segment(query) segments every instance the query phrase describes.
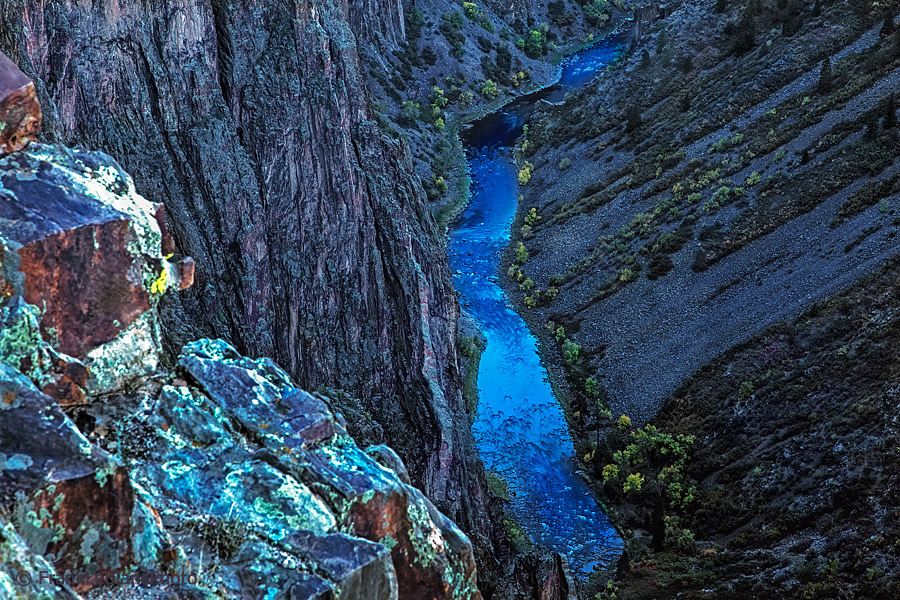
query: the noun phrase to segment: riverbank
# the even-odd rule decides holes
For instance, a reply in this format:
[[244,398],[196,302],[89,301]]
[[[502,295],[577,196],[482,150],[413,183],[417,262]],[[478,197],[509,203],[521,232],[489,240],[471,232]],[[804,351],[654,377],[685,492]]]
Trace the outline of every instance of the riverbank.
[[516,93],[504,95],[468,111],[448,113],[444,136],[451,144],[451,161],[457,182],[451,187],[453,191],[448,199],[437,206],[432,205],[432,211],[440,233],[445,241],[451,224],[465,208],[470,196],[470,183],[465,153],[460,133],[463,128],[499,110],[504,106],[553,85],[559,80],[561,73],[561,64],[567,59],[602,41],[606,37],[613,34],[631,20],[623,13],[616,13],[613,23],[599,31],[597,35],[590,34],[590,39],[581,40],[553,52],[546,58],[546,62],[558,67],[553,77],[539,82],[530,80],[520,88],[516,88]]

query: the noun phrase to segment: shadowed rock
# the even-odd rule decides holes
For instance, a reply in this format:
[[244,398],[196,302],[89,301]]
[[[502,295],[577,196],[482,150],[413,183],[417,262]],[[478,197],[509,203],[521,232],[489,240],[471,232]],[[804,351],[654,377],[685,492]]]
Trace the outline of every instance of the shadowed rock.
[[[89,563],[100,569],[117,569],[149,559],[154,562],[158,556],[146,556],[143,549],[136,550],[134,538],[149,534],[154,527],[152,520],[141,520],[149,515],[142,510],[135,519],[135,493],[126,470],[106,452],[91,444],[52,400],[38,391],[28,379],[8,365],[0,361],[0,511],[11,515],[11,523],[35,553],[52,561],[58,572],[79,568]],[[158,540],[166,537],[157,532]]]

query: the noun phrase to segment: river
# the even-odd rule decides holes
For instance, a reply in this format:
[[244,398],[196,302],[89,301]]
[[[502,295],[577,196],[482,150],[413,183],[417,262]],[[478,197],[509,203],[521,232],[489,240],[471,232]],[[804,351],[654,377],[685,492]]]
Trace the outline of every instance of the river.
[[487,468],[504,476],[513,496],[509,511],[534,541],[566,555],[575,573],[589,575],[595,567],[609,567],[621,554],[622,541],[578,472],[572,440],[563,414],[549,383],[547,372],[538,354],[538,342],[521,317],[511,308],[498,282],[500,253],[508,244],[517,202],[517,179],[510,149],[539,101],[560,102],[567,92],[582,85],[608,66],[625,47],[628,35],[614,33],[578,53],[562,65],[557,83],[511,102],[474,123],[462,134],[471,182],[470,202],[451,228],[447,256],[463,308],[477,320],[487,340],[478,376],[479,404],[473,429],[480,452]]

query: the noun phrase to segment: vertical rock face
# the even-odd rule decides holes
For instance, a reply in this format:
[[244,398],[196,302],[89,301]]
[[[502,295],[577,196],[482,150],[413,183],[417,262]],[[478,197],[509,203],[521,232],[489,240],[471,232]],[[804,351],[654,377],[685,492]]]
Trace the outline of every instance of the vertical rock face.
[[471,473],[480,467],[468,463],[469,437],[461,396],[455,344],[457,306],[441,248],[403,148],[385,138],[372,121],[348,16],[372,23],[389,13],[382,36],[403,33],[400,3],[383,13],[372,3],[179,0],[81,3],[72,1],[4,0],[0,5],[0,45],[38,84],[48,137],[101,149],[113,154],[134,177],[139,191],[152,201],[164,203],[179,250],[197,259],[196,284],[169,303],[163,317],[168,341],[176,347],[203,334],[227,338],[244,354],[272,357],[306,388],[329,384],[359,395],[409,465],[413,480],[472,533],[485,530],[484,490]]
[[389,0],[385,2],[379,2],[375,0],[359,0],[349,3],[349,23],[355,35],[360,42],[376,42],[382,44],[384,48],[395,47],[406,41],[404,6],[402,0]]

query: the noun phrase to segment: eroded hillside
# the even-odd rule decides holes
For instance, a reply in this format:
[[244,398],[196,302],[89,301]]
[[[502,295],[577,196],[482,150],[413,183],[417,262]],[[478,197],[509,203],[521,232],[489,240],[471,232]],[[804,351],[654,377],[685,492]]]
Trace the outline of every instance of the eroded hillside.
[[813,302],[840,290],[896,252],[898,182],[896,108],[892,94],[900,84],[900,36],[881,10],[866,3],[795,2],[685,4],[654,26],[643,43],[619,66],[558,107],[548,107],[533,121],[517,152],[523,196],[517,235],[509,251],[511,284],[535,330],[541,331],[559,369],[567,374],[577,425],[592,430],[584,414],[595,410],[585,383],[591,377],[605,386],[613,412],[644,421],[655,413],[664,397],[707,361],[777,320],[796,315]]

